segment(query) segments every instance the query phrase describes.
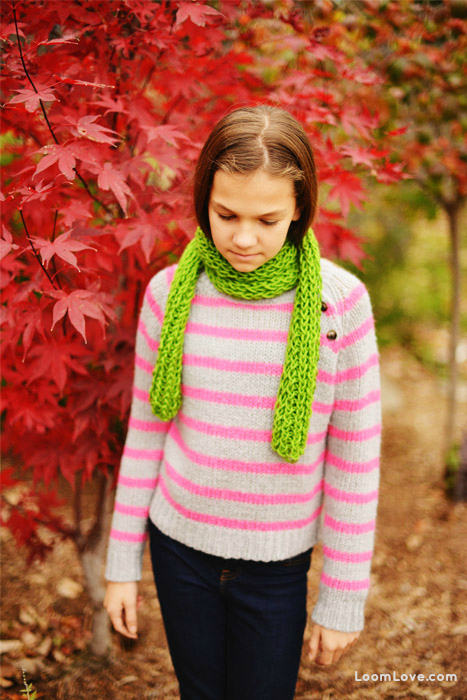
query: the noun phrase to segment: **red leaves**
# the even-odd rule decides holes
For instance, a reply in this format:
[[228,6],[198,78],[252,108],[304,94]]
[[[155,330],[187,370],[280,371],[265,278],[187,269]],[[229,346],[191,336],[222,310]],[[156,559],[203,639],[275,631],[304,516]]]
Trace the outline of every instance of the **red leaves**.
[[53,92],[51,87],[43,87],[36,91],[29,88],[18,89],[18,94],[11,98],[8,104],[25,103],[25,107],[28,112],[35,112],[39,106],[40,100],[47,102],[55,101],[57,99]]
[[62,234],[53,241],[37,237],[33,238],[35,246],[39,251],[46,269],[51,258],[56,255],[75,267],[78,271],[77,259],[73,252],[89,249],[96,250],[89,246],[71,238],[72,232],[71,230]]
[[[203,1],[160,2],[96,0],[89,2],[49,0],[38,7],[37,3],[15,3],[25,69],[20,57],[11,3],[3,3],[1,10],[5,36],[3,51],[3,82],[7,108],[3,110],[6,163],[4,167],[4,220],[8,227],[0,240],[0,263],[2,275],[2,406],[6,449],[11,448],[39,482],[50,483],[61,473],[70,481],[118,465],[130,400],[135,327],[143,291],[149,278],[161,267],[176,261],[195,228],[190,180],[199,150],[212,125],[235,105],[268,102],[284,106],[305,125],[314,146],[322,184],[333,210],[320,217],[316,227],[324,255],[345,256],[357,263],[362,254],[360,242],[344,225],[350,205],[360,206],[364,196],[361,174],[372,173],[382,181],[401,179],[401,168],[382,152],[381,108],[374,96],[379,87],[362,59],[350,54],[360,48],[354,38],[346,45],[346,24],[317,9],[317,21],[309,22],[297,3],[292,11],[276,10],[268,3],[221,1],[214,7]],[[41,99],[48,119],[38,108]],[[44,518],[52,516],[44,505]]]
[[85,316],[95,319],[100,323],[104,330],[107,323],[106,316],[115,322],[117,321],[116,314],[108,302],[104,300],[103,296],[87,290],[77,289],[68,294],[61,290],[48,293],[58,299],[53,308],[53,323],[51,329],[52,331],[57,323],[67,312],[71,323],[81,335],[86,343],[87,342],[85,330]]
[[213,8],[207,5],[196,4],[192,2],[179,2],[178,4],[177,17],[175,26],[177,28],[188,19],[194,24],[201,27],[205,26],[207,21],[212,17],[221,18],[222,14]]
[[114,168],[110,162],[106,162],[98,177],[98,183],[100,188],[104,190],[112,190],[123,211],[126,213],[127,207],[127,196],[132,196],[131,191],[125,181],[123,175]]

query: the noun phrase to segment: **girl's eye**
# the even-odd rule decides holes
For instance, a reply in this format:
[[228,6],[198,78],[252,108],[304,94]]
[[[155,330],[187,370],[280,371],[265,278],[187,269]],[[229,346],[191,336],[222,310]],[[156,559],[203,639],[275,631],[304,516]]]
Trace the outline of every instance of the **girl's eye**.
[[218,215],[222,220],[229,221],[235,218],[235,215],[225,215],[218,213]]
[[278,222],[279,221],[275,221],[261,220],[261,223],[267,226],[275,226]]

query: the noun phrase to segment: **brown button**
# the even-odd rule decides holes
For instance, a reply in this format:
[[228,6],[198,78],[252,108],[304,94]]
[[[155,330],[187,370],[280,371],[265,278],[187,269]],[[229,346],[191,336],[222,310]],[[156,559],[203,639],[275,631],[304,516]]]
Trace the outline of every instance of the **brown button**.
[[322,301],[321,306],[321,308],[322,312],[326,312],[328,308],[328,306],[326,302]]
[[337,338],[337,334],[335,330],[329,330],[327,334],[327,338],[330,340],[334,340]]

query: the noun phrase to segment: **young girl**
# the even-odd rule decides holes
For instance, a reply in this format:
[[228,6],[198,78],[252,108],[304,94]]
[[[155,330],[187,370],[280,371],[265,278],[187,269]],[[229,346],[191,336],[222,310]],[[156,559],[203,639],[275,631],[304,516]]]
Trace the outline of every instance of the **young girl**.
[[317,602],[312,613],[310,660],[324,666],[338,661],[362,631],[373,545],[377,500],[380,433],[379,368],[371,306],[366,289],[357,278],[328,260],[321,259],[311,227],[317,203],[316,171],[310,144],[302,126],[284,110],[264,106],[234,110],[217,124],[203,148],[196,168],[194,200],[199,228],[177,264],[156,274],[147,285],[138,327],[132,410],[120,472],[106,571],[108,582],[105,604],[115,628],[126,637],[137,637],[137,586],[148,525],[153,571],[170,651],[183,700],[289,700],[294,696],[306,619],[307,574],[313,545],[322,538],[324,561]]

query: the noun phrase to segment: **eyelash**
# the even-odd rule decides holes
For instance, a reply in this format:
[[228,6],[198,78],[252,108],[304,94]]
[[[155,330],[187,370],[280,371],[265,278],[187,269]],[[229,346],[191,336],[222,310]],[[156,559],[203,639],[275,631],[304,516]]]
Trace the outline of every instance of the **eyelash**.
[[[219,218],[222,220],[226,221],[230,221],[234,219],[236,215],[223,215],[219,213],[218,214]],[[272,221],[260,220],[263,225],[268,226],[274,226],[279,222],[277,221]]]

